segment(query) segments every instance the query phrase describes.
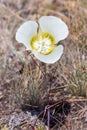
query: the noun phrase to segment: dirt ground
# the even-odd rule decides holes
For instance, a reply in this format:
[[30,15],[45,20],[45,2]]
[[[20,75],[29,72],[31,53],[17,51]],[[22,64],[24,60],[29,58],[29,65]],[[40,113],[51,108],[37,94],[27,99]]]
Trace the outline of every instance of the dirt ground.
[[[42,0],[14,0],[16,1],[8,0],[0,0],[0,130],[49,130],[47,126],[47,111],[45,114],[45,109],[47,105],[48,100],[46,98],[47,92],[50,86],[50,93],[49,91],[50,101],[49,106],[52,119],[50,117],[50,130],[87,130],[87,0]],[[20,25],[24,22],[28,20],[33,20],[37,21],[42,15],[51,15],[59,17],[65,21],[69,28],[69,34],[68,38],[60,43],[64,45],[64,53],[62,57],[58,62],[53,65],[46,65],[46,78],[44,75],[44,64],[39,62],[35,57],[31,57],[29,51],[26,51],[24,45],[18,43],[15,39],[15,35],[16,31]],[[43,86],[46,86],[45,90]],[[44,82],[47,81],[47,84]]]

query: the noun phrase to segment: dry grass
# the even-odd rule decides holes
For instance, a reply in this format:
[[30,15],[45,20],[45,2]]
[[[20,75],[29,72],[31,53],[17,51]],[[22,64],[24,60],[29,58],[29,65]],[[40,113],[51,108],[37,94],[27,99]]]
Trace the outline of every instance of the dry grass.
[[[28,108],[31,106],[36,107],[46,103],[48,101],[47,99],[49,88],[50,86],[50,100],[55,102],[59,102],[63,100],[66,100],[71,103],[71,110],[70,114],[66,118],[66,124],[59,128],[61,130],[86,130],[87,128],[87,70],[87,8],[86,10],[87,5],[86,0],[80,2],[79,0],[66,0],[62,1],[58,0],[53,0],[49,1],[45,0],[44,1],[38,0],[34,0],[30,1],[26,0],[14,0],[16,1],[8,0],[0,0],[0,44],[0,101],[0,129],[3,130],[10,128],[12,130],[20,130],[18,129],[27,130],[43,130],[47,129],[43,127],[43,124],[37,123],[39,128],[32,128],[32,122],[28,122],[28,115],[21,112],[20,108],[21,107],[23,108],[27,106]],[[53,15],[61,17],[69,26],[70,33],[68,38],[60,43],[64,45],[65,47],[64,53],[62,57],[59,62],[58,62],[53,65],[46,65],[46,70],[47,74],[45,78],[44,68],[44,64],[40,63],[34,56],[32,56],[30,52],[25,51],[25,47],[21,44],[18,44],[15,40],[15,33],[19,25],[29,19],[36,20],[43,15]],[[8,123],[12,121],[12,117],[14,120],[18,120],[21,118],[21,113],[24,120],[21,119],[17,125],[17,127],[10,123]],[[15,107],[18,110],[14,110]],[[29,116],[29,118],[31,117],[33,116]],[[16,116],[20,115],[19,117]],[[35,118],[34,123],[35,125]]]

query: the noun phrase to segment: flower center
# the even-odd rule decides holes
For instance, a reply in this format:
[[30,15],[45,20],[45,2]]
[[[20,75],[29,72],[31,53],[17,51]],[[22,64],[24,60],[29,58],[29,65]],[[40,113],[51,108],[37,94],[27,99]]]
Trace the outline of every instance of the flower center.
[[31,46],[33,50],[37,50],[39,53],[44,54],[46,55],[51,53],[55,48],[55,41],[52,35],[51,34],[44,32],[46,33],[40,33],[32,37],[31,42]]

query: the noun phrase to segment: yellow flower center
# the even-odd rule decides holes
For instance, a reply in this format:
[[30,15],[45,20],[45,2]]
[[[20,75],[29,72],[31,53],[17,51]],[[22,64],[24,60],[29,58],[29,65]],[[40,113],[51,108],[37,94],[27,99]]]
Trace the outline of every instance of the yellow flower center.
[[44,54],[46,55],[51,53],[55,48],[55,41],[52,35],[46,32],[44,33],[40,33],[32,37],[31,42],[31,46],[33,50],[37,50],[39,53]]

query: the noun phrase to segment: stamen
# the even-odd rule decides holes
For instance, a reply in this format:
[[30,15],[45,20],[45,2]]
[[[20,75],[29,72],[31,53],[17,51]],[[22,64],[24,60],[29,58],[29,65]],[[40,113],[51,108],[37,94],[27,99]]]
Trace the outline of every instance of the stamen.
[[54,50],[55,46],[55,42],[53,36],[51,34],[47,33],[41,33],[43,34],[33,36],[32,40],[31,38],[31,43],[32,49],[37,50],[39,53],[44,54],[46,55],[50,53]]

